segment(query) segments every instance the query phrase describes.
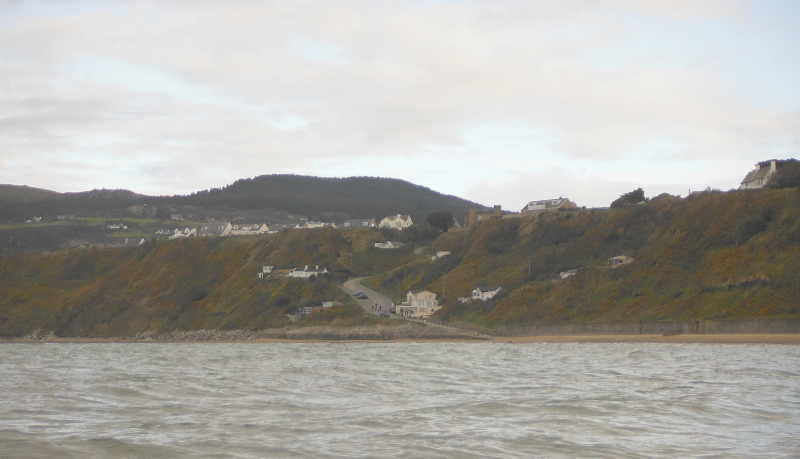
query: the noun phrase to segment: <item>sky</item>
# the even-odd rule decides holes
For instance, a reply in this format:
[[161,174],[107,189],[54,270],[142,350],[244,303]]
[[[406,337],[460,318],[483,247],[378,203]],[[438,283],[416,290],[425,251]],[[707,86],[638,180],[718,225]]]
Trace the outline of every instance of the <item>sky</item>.
[[330,177],[373,176],[397,178],[488,205],[517,211],[531,200],[567,197],[582,207],[606,206],[621,194],[642,186],[648,197],[666,193],[685,196],[691,190],[735,188],[757,161],[800,157],[800,1],[672,0],[449,1],[445,0],[259,1],[160,0],[112,1],[0,1],[0,183],[34,186],[62,192],[120,188],[153,195],[186,194],[265,174],[298,174]]

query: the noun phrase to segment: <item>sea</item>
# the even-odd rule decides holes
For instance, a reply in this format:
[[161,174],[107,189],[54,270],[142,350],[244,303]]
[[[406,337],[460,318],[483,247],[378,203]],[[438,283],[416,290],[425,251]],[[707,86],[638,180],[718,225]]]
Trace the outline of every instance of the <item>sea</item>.
[[669,458],[800,458],[800,346],[744,344],[568,343],[324,342],[316,343],[94,343],[0,344],[0,458]]

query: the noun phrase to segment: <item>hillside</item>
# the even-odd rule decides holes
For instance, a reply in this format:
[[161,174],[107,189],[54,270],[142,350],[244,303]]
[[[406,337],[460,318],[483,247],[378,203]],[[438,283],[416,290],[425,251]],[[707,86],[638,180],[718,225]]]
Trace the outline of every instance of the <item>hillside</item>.
[[[0,256],[0,336],[20,336],[42,329],[67,337],[73,336],[92,337],[131,336],[144,331],[162,332],[171,330],[226,329],[257,330],[289,324],[286,313],[295,313],[300,306],[319,306],[322,301],[339,301],[345,304],[304,320],[304,324],[359,324],[385,321],[365,315],[338,286],[351,275],[376,269],[391,269],[399,263],[409,261],[412,254],[398,254],[394,258],[373,248],[374,241],[385,240],[385,230],[355,230],[346,232],[323,229],[312,231],[289,231],[269,236],[218,238],[193,238],[160,242],[153,241],[135,249],[77,249],[46,253]],[[280,277],[264,280],[256,277],[263,264],[274,265],[278,270],[317,264],[328,268],[332,273],[312,281]]]
[[[626,321],[685,320],[769,317],[800,317],[800,194],[797,189],[766,190],[702,194],[683,199],[665,196],[645,204],[604,211],[575,210],[514,219],[486,221],[466,231],[443,234],[432,248],[453,253],[434,262],[418,261],[372,279],[372,286],[392,294],[399,299],[406,290],[426,288],[438,293],[446,306],[434,315],[434,319],[492,327],[520,323],[614,322]],[[479,285],[504,287],[501,294],[493,300],[466,304],[456,301]],[[606,259],[618,255],[635,257],[634,263],[609,270]],[[552,281],[561,272],[578,268],[577,274],[563,281]]]
[[256,210],[268,210],[272,213],[303,215],[312,220],[330,221],[340,223],[348,218],[381,218],[399,213],[411,215],[413,220],[419,222],[431,211],[450,211],[461,220],[470,207],[485,207],[457,197],[442,194],[421,186],[397,179],[366,177],[326,178],[292,175],[265,175],[250,179],[242,179],[222,188],[201,191],[184,196],[146,196],[123,190],[94,190],[80,193],[34,194],[31,188],[26,188],[28,196],[37,196],[37,199],[20,199],[22,187],[6,186],[0,189],[0,222],[18,222],[36,216],[53,218],[57,215],[75,215],[87,217],[107,217],[118,218],[169,215],[171,211],[188,212],[199,218],[232,218]]
[[53,191],[33,187],[4,184],[0,184],[0,206],[7,204],[23,202],[27,202],[44,198],[53,197],[59,194]]

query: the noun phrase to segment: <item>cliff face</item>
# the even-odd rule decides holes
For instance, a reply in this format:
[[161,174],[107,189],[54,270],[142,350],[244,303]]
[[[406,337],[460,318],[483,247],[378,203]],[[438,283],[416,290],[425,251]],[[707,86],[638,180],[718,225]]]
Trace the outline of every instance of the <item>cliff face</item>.
[[[375,286],[397,295],[408,289],[426,288],[438,293],[446,306],[435,317],[493,327],[513,323],[545,323],[769,317],[800,317],[800,193],[795,189],[701,194],[684,199],[663,197],[644,204],[602,211],[558,212],[516,219],[487,221],[466,231],[445,234],[434,243],[434,249],[452,251],[452,255],[430,262],[420,262],[389,272],[373,280]],[[502,293],[492,301],[464,304],[456,301],[478,285],[503,286]],[[634,257],[634,263],[613,269],[607,267],[607,258],[619,255]],[[577,275],[562,281],[552,281],[560,272],[578,268]]]

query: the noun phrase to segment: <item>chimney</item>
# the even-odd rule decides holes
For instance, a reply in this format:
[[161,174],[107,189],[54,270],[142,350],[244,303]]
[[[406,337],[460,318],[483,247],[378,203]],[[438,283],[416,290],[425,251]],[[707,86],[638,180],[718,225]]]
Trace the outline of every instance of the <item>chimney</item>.
[[772,160],[770,164],[770,168],[772,172],[775,172],[776,170],[776,161],[774,160]]
[[756,170],[760,170],[760,163],[756,163]]

